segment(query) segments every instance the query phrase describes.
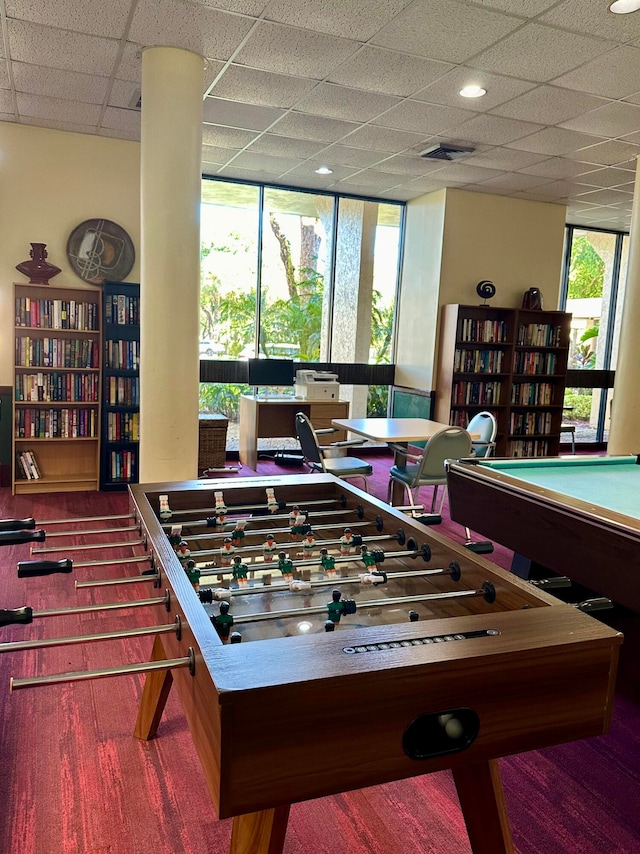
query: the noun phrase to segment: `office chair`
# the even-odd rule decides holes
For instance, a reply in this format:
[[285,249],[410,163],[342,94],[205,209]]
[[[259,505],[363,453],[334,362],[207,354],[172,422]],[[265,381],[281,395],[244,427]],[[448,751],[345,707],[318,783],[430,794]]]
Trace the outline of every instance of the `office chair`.
[[[476,457],[486,457],[493,456],[495,452],[497,434],[498,428],[497,421],[493,413],[487,411],[483,411],[476,414],[469,422],[466,429],[472,436],[472,441],[473,455]],[[479,434],[479,438],[473,438],[473,434]]]
[[444,487],[437,512],[440,516],[443,507],[447,481],[445,469],[445,460],[469,457],[472,451],[471,437],[465,428],[451,426],[438,431],[429,439],[420,455],[416,455],[400,447],[394,449],[408,460],[406,465],[392,465],[389,474],[389,480],[386,503],[390,503],[392,485],[394,481],[402,484],[405,488],[412,510],[418,502],[418,489],[423,486],[434,486],[431,510],[432,514],[435,510],[439,486]]
[[370,464],[358,458],[346,456],[332,456],[327,453],[336,449],[363,444],[363,440],[348,440],[332,443],[327,446],[320,446],[317,436],[337,432],[331,428],[315,431],[309,419],[304,413],[298,412],[295,417],[296,431],[301,447],[305,462],[311,472],[326,472],[343,479],[362,478],[364,486],[364,490],[368,492],[367,478],[374,472]]

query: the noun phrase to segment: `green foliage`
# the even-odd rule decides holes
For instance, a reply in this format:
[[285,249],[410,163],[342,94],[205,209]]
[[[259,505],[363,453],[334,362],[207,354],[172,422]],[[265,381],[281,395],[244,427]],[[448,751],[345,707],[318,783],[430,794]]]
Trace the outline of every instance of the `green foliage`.
[[581,420],[589,420],[591,414],[592,394],[592,390],[588,389],[582,390],[573,390],[573,392],[567,391],[564,400],[565,407],[572,407],[572,411],[565,415],[566,419],[570,421]]
[[231,421],[238,421],[239,413],[239,403],[240,395],[250,392],[249,386],[243,385],[201,383],[199,387],[199,411],[203,413],[221,413]]
[[585,235],[573,239],[568,287],[568,295],[569,299],[594,298],[602,297],[604,288],[605,262],[591,244]]
[[368,391],[366,417],[387,417],[387,411],[389,387],[386,385],[370,385]]
[[576,348],[572,355],[572,359],[573,363],[572,367],[576,369],[590,370],[595,368],[596,360],[596,353],[590,348],[589,344],[581,343]]

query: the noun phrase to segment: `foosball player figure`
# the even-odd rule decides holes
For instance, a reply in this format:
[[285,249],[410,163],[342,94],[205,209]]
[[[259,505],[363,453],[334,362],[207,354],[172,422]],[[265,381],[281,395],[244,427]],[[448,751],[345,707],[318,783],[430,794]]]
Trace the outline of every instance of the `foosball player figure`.
[[215,513],[218,527],[223,527],[225,522],[228,509],[225,504],[222,492],[214,492],[215,502]]
[[273,514],[276,513],[279,508],[279,504],[275,497],[274,488],[266,488],[267,504],[267,508],[269,512]]
[[233,558],[233,562],[232,571],[234,579],[238,582],[239,586],[244,587],[248,585],[248,566],[242,562],[242,558],[238,555]]
[[168,535],[168,539],[174,551],[177,551],[179,545],[182,540],[182,525],[176,525],[172,526]]
[[186,562],[185,571],[190,582],[196,591],[200,590],[199,589],[199,584],[201,573],[199,569],[197,568],[194,560],[191,559]]
[[408,613],[409,621],[411,622],[415,622],[419,620],[419,614],[414,610],[410,610]]
[[272,562],[274,557],[274,553],[278,550],[278,545],[275,541],[273,535],[269,534],[266,541],[263,545],[263,562]]
[[246,520],[238,520],[235,525],[234,529],[231,533],[231,537],[233,545],[237,547],[241,545],[243,541],[245,536],[245,532]]
[[326,620],[324,624],[324,628],[325,632],[333,632],[335,629],[335,623],[331,620]]
[[375,568],[377,564],[375,555],[370,552],[369,551],[366,545],[361,545],[361,559],[367,568]]
[[227,567],[231,566],[233,557],[236,550],[230,537],[226,537],[220,550],[220,560],[221,566]]
[[292,561],[290,560],[285,552],[280,552],[278,556],[278,568],[281,572],[283,577],[287,580],[292,579],[294,571],[294,566]]
[[348,555],[352,553],[354,546],[352,528],[346,527],[340,540],[340,553],[343,555]]
[[176,553],[184,568],[187,562],[190,558],[191,554],[187,541],[181,540],[178,546]]
[[308,530],[302,543],[302,553],[304,558],[311,558],[313,553],[316,542],[313,533]]
[[169,505],[168,494],[163,494],[159,496],[159,516],[161,520],[165,520],[170,518],[172,516],[172,512]]
[[335,564],[335,558],[329,554],[327,548],[322,548],[320,551],[321,556],[321,560],[320,562],[323,569],[330,577],[336,575]]
[[352,614],[356,612],[356,604],[354,600],[342,600],[342,594],[338,589],[332,591],[332,600],[327,606],[329,620],[336,624],[340,622],[341,617],[348,614]]
[[298,507],[294,506],[289,516],[290,532],[292,540],[298,540],[305,533],[306,515],[300,511]]
[[219,615],[212,615],[210,619],[220,638],[224,640],[228,639],[234,619],[229,613],[229,603],[225,601],[220,603]]

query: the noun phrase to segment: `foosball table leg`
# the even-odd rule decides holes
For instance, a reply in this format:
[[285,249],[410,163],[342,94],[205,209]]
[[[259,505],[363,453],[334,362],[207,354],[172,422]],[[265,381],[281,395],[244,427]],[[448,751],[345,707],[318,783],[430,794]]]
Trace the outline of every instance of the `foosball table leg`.
[[229,854],[282,854],[287,828],[290,806],[286,805],[253,813],[236,816],[233,820],[231,841]]
[[[157,731],[172,684],[173,678],[170,670],[147,673],[134,732],[135,737],[145,740],[153,739]],[[151,657],[151,661],[159,661],[167,658],[160,635],[155,636]]]
[[486,762],[464,765],[453,769],[453,775],[468,833],[473,854],[513,854],[514,850],[499,768],[497,760],[490,760]]

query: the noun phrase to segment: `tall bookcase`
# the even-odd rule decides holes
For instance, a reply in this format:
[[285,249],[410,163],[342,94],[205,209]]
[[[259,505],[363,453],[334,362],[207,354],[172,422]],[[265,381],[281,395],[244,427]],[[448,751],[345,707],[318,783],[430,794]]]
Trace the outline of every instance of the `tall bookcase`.
[[493,411],[498,423],[496,455],[517,457],[554,456],[558,454],[567,366],[571,315],[565,312],[516,309],[487,306],[445,305],[442,310],[439,359],[437,372],[435,418],[439,421],[466,427],[471,417],[481,410]]
[[100,406],[101,308],[99,289],[86,287],[57,287],[48,285],[14,284],[15,312],[13,462],[12,488],[14,493],[92,490],[98,489]]
[[138,482],[139,450],[139,413],[140,297],[140,284],[113,282],[105,282],[103,286],[103,307],[104,331],[102,425],[100,463],[100,489],[105,490],[125,489],[128,483]]

